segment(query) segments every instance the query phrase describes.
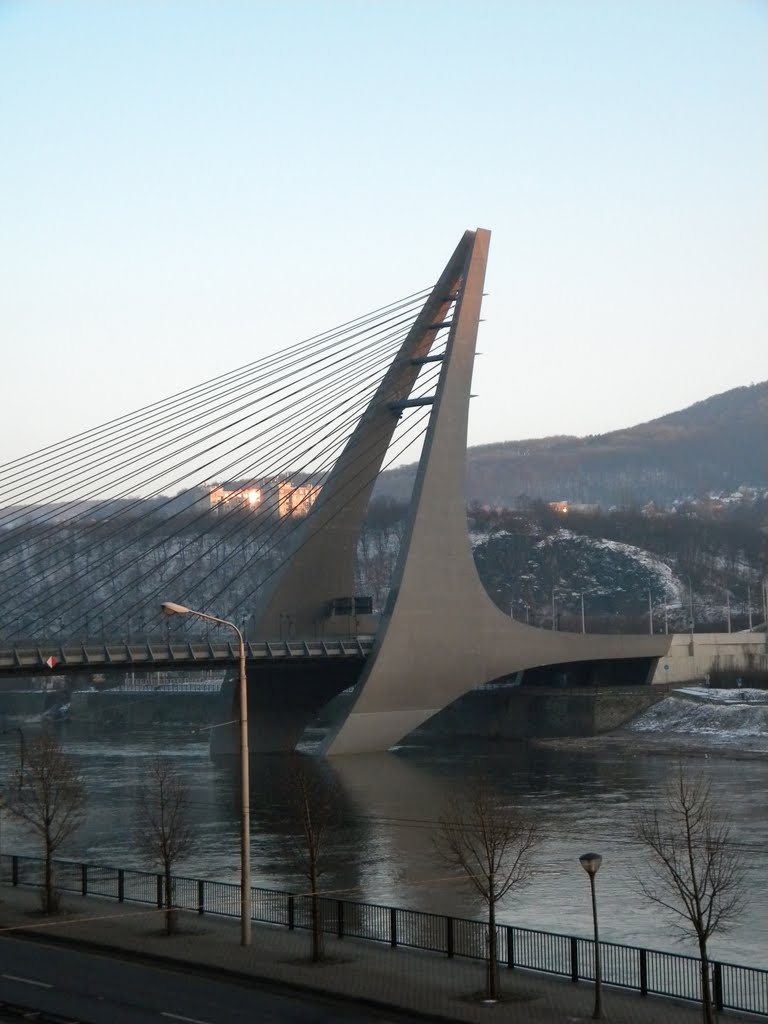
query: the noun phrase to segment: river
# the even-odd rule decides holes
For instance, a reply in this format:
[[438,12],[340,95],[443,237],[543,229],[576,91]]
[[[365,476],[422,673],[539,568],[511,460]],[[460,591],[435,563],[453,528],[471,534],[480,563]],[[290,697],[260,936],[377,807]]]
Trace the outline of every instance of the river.
[[[621,732],[604,739],[533,745],[515,742],[480,742],[459,746],[404,746],[391,753],[326,760],[309,755],[303,759],[313,777],[334,795],[338,818],[327,839],[322,891],[348,898],[467,917],[482,917],[482,903],[467,885],[448,876],[433,847],[434,825],[447,796],[478,772],[488,777],[502,798],[524,806],[542,817],[546,836],[533,882],[507,900],[500,916],[506,922],[550,931],[589,936],[592,922],[588,879],[577,861],[580,854],[594,849],[604,857],[596,883],[603,939],[682,952],[695,949],[690,941],[678,942],[666,919],[640,895],[634,874],[643,871],[643,854],[628,837],[632,809],[657,797],[684,753],[685,764],[710,778],[716,800],[732,817],[734,838],[744,855],[748,903],[731,932],[712,939],[712,954],[727,961],[768,968],[768,761],[762,745],[745,756],[742,747],[701,740],[695,746],[658,744],[658,725],[653,743],[640,732]],[[152,868],[138,853],[133,824],[137,793],[148,756],[159,751],[173,757],[190,783],[190,808],[198,838],[195,851],[177,873],[235,882],[239,876],[237,779],[231,770],[214,767],[209,758],[207,735],[182,726],[159,725],[116,732],[91,732],[72,722],[56,726],[64,747],[78,763],[87,791],[87,820],[61,852],[62,856],[125,867]],[[302,892],[307,888],[292,857],[283,810],[292,760],[274,755],[252,761],[252,859],[254,884]],[[1,851],[37,854],[36,844],[6,813],[2,818]],[[0,735],[0,770],[7,781],[16,757],[19,733],[11,729]],[[29,738],[35,726],[27,724],[24,735]]]

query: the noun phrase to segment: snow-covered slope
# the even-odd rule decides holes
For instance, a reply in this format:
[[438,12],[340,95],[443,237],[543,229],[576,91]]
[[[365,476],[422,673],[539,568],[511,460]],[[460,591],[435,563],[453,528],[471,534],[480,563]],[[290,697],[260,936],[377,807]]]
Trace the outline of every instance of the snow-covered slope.
[[693,688],[678,690],[639,716],[628,727],[632,732],[661,735],[683,735],[705,739],[715,745],[727,744],[737,746],[748,742],[751,750],[764,745],[768,751],[768,691],[751,689],[706,689]]

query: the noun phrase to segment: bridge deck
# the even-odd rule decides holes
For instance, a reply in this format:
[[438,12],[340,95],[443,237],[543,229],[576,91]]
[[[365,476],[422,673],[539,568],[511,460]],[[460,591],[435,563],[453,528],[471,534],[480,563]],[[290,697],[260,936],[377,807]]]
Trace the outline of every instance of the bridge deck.
[[[60,645],[42,643],[38,645],[22,645],[0,650],[0,674],[58,673],[72,669],[93,668],[138,667],[162,669],[195,665],[230,664],[238,660],[237,645],[231,642],[161,642]],[[365,637],[341,640],[246,642],[246,659],[252,661],[319,659],[365,659],[372,649],[374,639]]]

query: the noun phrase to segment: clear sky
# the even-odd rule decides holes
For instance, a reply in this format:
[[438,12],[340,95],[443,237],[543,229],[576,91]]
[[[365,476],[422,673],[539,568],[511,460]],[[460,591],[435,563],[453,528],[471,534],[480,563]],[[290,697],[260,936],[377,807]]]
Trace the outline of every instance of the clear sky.
[[493,235],[470,433],[471,444],[560,433],[597,433],[653,418],[728,388],[767,379],[768,263],[768,2],[762,0],[421,0],[0,0],[0,308],[1,354],[0,460],[4,460],[235,367],[433,282],[465,228],[489,227]]

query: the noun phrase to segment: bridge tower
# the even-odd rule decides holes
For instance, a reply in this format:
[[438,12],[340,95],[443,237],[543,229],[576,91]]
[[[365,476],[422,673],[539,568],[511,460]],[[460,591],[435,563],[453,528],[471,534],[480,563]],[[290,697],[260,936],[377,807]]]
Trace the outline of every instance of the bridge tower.
[[[487,230],[466,231],[338,460],[310,516],[295,536],[292,554],[262,593],[255,612],[257,634],[264,639],[282,637],[281,625],[290,620],[295,639],[317,639],[334,631],[328,610],[334,598],[351,595],[356,547],[370,496],[397,423],[425,360],[436,359],[442,363],[415,481],[405,535],[386,607],[376,629],[374,647],[366,662],[343,667],[319,661],[313,677],[249,666],[249,717],[251,750],[291,750],[319,708],[342,689],[355,685],[353,709],[325,744],[329,755],[385,750],[470,689],[528,667],[580,661],[634,657],[656,659],[667,649],[669,637],[582,636],[541,630],[512,621],[493,604],[477,575],[466,529],[465,465],[470,390],[490,236]],[[212,755],[235,752],[234,733],[220,728],[212,731]],[[444,355],[429,356],[436,334],[443,329],[449,330]]]
[[334,755],[385,750],[470,689],[529,667],[575,662],[634,657],[647,659],[649,669],[668,646],[668,637],[583,636],[543,630],[510,620],[490,599],[476,571],[467,531],[465,485],[467,429],[471,382],[490,236],[487,230],[477,230],[467,244],[464,269],[451,324],[450,335],[415,482],[410,515],[388,601],[372,652],[357,684],[353,709],[326,745],[326,753]]

